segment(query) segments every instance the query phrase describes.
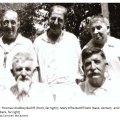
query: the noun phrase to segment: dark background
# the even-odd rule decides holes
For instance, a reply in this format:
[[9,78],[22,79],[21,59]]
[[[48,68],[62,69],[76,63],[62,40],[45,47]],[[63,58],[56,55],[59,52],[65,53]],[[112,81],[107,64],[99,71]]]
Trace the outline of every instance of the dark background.
[[[87,17],[90,16],[101,13],[101,4],[99,3],[0,3],[0,15],[7,9],[11,9],[16,10],[19,14],[21,22],[20,33],[21,31],[22,35],[26,37],[31,39],[33,42],[35,38],[36,31],[33,25],[34,25],[33,20],[34,16],[36,16],[35,10],[38,9],[44,9],[47,11],[49,11],[50,7],[51,7],[56,4],[62,5],[66,7],[68,10],[65,26],[65,28],[66,30],[71,32],[77,36],[79,39],[80,37],[80,32],[81,32],[79,28],[81,21]],[[120,38],[120,3],[108,3],[109,16],[110,26],[111,35],[117,38]],[[88,34],[88,39],[84,38],[84,35],[83,35],[80,41],[83,47],[88,41],[89,41],[90,37]],[[0,26],[0,33],[2,36],[2,29]],[[47,18],[46,16],[45,21]],[[39,17],[38,15],[37,17]],[[85,36],[86,38],[86,35]]]

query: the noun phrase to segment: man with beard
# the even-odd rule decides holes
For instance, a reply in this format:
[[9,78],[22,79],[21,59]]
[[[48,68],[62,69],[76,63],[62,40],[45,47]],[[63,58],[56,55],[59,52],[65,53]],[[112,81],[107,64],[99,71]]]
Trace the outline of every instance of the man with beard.
[[[25,52],[29,51],[30,52],[34,55],[34,60],[36,57],[36,55],[35,55],[32,43],[30,40],[22,36],[21,35],[19,32],[20,22],[19,17],[16,11],[10,10],[8,10],[4,12],[2,18],[2,23],[3,35],[0,39],[0,53],[1,57],[0,62],[0,67],[4,69],[6,74],[11,75],[10,70],[12,67],[12,59],[14,55],[18,52],[22,51]],[[10,81],[7,82],[10,83]],[[7,79],[6,77],[5,79]]]
[[[107,61],[109,64],[109,72],[111,79],[117,80],[120,76],[119,72],[120,70],[120,53],[117,51],[120,51],[120,40],[116,38],[109,36],[110,30],[110,26],[109,22],[106,18],[101,15],[96,15],[98,16],[92,16],[89,22],[90,30],[92,37],[92,38],[86,45],[83,49],[87,48],[90,47],[88,48],[94,47],[102,49],[104,51]],[[117,84],[117,81],[116,82]]]
[[34,82],[32,79],[32,76],[34,72],[37,69],[35,69],[33,64],[34,64],[32,56],[30,53],[24,53],[20,52],[16,54],[13,58],[12,67],[11,71],[16,81],[15,85],[12,85],[10,89],[14,95],[15,95],[17,100],[20,101],[24,101],[28,103],[37,102],[37,103],[46,102],[51,102],[53,98],[51,93],[50,92],[49,88],[44,84],[38,82]]
[[50,9],[49,16],[49,29],[43,34],[37,38],[36,39],[34,43],[36,51],[38,55],[38,59],[40,67],[41,80],[46,83],[49,84],[53,92],[53,95],[55,99],[58,98],[57,96],[59,96],[60,99],[65,98],[63,99],[67,98],[67,95],[72,94],[74,90],[76,87],[75,79],[77,79],[79,75],[80,78],[79,67],[79,62],[81,49],[80,48],[79,41],[76,37],[76,36],[71,33],[64,30],[63,31],[67,11],[65,7],[59,5],[55,5]]

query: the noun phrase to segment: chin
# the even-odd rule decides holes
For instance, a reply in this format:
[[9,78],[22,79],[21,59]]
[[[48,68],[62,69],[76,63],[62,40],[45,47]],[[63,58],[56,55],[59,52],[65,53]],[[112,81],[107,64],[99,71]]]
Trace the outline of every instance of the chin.
[[25,91],[27,94],[30,88],[31,82],[29,81],[24,81],[26,82],[19,81],[18,84],[18,88],[20,93],[23,91]]
[[15,36],[11,35],[5,35],[5,38],[10,39],[15,39]]
[[95,77],[93,78],[88,82],[94,87],[101,87],[103,83],[103,79],[102,79],[99,77]]

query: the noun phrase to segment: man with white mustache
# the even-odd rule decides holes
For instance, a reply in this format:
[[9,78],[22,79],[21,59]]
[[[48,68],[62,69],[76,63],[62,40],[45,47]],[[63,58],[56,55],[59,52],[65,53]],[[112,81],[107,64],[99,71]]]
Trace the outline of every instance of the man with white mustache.
[[39,103],[44,102],[51,102],[53,98],[51,93],[50,92],[49,87],[47,87],[47,85],[37,82],[34,82],[32,79],[32,77],[36,69],[35,69],[33,64],[34,62],[32,57],[30,53],[25,53],[19,52],[21,53],[17,53],[13,58],[12,68],[11,71],[16,81],[15,85],[11,86],[10,90],[11,90],[14,95],[15,95],[17,100],[21,102],[22,101],[31,102],[29,103],[35,102]]

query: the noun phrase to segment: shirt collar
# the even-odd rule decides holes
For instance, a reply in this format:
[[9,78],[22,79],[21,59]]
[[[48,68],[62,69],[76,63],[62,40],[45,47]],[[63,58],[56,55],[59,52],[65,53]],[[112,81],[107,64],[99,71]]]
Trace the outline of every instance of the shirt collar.
[[98,88],[92,87],[88,81],[88,79],[86,79],[85,83],[85,87],[84,92],[89,95],[95,95],[97,93],[95,92],[99,90],[106,91],[107,91],[107,86],[105,85],[109,83],[107,82],[111,80],[106,78],[102,86]]
[[[47,35],[47,30],[44,34],[43,32],[42,40],[48,43],[51,43]],[[64,32],[63,29],[60,35],[56,41],[57,42],[59,42],[63,36]]]
[[[14,43],[14,45],[20,44],[24,44],[24,42],[23,42],[21,34],[18,34],[18,35]],[[4,46],[3,39],[2,41],[3,37],[2,35],[0,42],[0,45],[3,46]]]

